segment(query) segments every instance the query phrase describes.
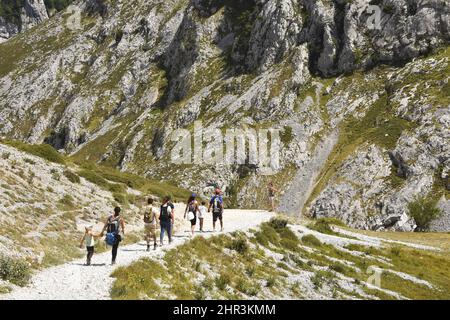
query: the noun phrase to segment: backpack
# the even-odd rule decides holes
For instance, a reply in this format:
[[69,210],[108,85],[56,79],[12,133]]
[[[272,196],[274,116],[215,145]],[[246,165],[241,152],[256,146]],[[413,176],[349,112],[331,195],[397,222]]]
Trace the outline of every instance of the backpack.
[[117,219],[112,216],[111,215],[108,219],[108,223],[106,236],[105,241],[108,245],[112,246],[121,241],[121,238],[119,234],[120,226],[120,219],[121,218]]
[[146,211],[144,214],[144,222],[148,224],[152,223],[153,221],[152,217],[153,215],[153,208],[151,207],[148,209],[151,211]]
[[213,199],[213,213],[221,213],[222,211],[220,198],[219,196],[215,196]]
[[116,242],[116,234],[114,233],[107,233],[106,236],[105,241],[107,244],[108,245],[113,246]]
[[165,206],[161,205],[160,214],[160,221],[167,222],[171,220],[171,217],[169,211],[169,207],[171,211],[172,210],[172,206],[171,204],[167,204],[167,206],[163,207]]

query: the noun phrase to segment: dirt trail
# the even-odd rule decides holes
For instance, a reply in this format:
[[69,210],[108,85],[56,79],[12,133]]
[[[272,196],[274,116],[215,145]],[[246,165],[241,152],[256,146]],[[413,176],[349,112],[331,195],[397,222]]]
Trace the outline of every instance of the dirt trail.
[[[181,229],[175,233],[172,245],[159,248],[155,251],[146,252],[146,245],[143,241],[135,244],[119,248],[116,266],[110,266],[111,254],[107,252],[95,255],[92,261],[93,265],[89,267],[84,266],[84,259],[74,261],[58,266],[46,269],[35,274],[27,287],[17,289],[6,295],[0,296],[0,299],[19,300],[97,300],[110,299],[109,292],[114,279],[109,276],[117,267],[128,265],[141,258],[146,257],[161,259],[167,250],[184,243],[190,239],[189,233],[190,225],[186,220]],[[274,215],[265,211],[237,210],[226,210],[224,214],[225,232],[227,233],[239,230],[247,230],[253,228],[270,219]],[[195,235],[207,237],[217,234],[212,232],[212,220],[209,214],[205,221],[205,233]]]

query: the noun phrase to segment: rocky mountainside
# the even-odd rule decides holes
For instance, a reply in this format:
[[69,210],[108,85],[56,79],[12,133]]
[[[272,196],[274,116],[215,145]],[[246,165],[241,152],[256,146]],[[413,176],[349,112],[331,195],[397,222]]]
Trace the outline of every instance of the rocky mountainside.
[[[448,0],[146,0],[113,1],[88,0],[73,2],[78,9],[71,14],[61,13],[0,45],[0,135],[34,144],[45,142],[79,160],[89,160],[156,179],[171,181],[202,194],[208,193],[215,186],[222,187],[231,206],[263,207],[266,197],[265,184],[271,179],[282,192],[279,210],[293,214],[303,213],[316,217],[337,217],[353,227],[378,230],[390,229],[409,231],[425,226],[435,230],[450,230],[449,188],[450,60],[450,8]],[[282,146],[274,175],[265,175],[258,166],[197,163],[174,163],[172,133],[179,129],[193,131],[196,120],[202,121],[204,137],[214,137],[203,144],[214,143],[215,130],[237,128],[243,130],[279,129]],[[428,226],[420,213],[439,207],[442,215]],[[414,203],[427,203],[415,216],[410,211]]]

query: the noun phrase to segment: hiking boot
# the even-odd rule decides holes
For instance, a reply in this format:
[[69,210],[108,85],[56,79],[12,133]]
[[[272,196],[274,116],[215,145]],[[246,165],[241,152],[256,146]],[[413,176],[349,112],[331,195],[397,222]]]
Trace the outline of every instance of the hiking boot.
[[147,250],[145,251],[149,252],[150,250],[150,245],[147,245]]
[[155,242],[153,250],[156,250],[157,248],[157,244]]

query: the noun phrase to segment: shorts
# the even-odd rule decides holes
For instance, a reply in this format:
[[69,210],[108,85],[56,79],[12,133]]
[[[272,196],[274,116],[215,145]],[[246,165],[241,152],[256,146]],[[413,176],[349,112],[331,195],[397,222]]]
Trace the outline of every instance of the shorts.
[[213,213],[213,221],[216,222],[218,220],[222,221],[223,219],[223,212],[218,212],[220,213]]
[[194,219],[190,220],[191,224],[191,226],[195,226],[197,222],[197,216],[195,216]]
[[145,224],[145,234],[152,237],[156,236],[156,225],[152,224]]

